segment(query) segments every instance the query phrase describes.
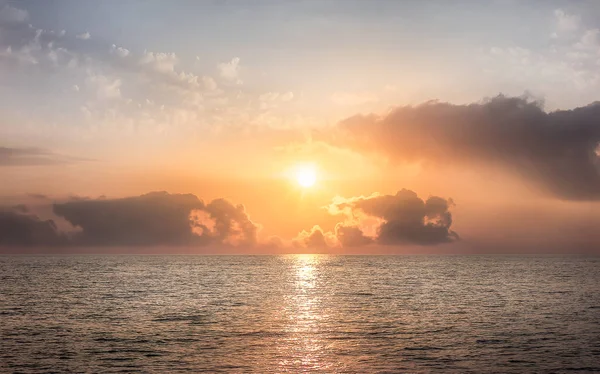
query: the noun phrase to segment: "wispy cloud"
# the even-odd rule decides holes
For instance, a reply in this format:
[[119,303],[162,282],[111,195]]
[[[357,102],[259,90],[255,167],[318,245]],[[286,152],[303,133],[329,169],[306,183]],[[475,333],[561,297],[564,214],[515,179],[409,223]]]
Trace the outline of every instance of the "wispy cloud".
[[235,83],[240,84],[243,82],[239,79],[240,65],[240,57],[234,57],[231,61],[220,63],[217,66],[219,73],[221,77],[227,80],[237,82]]
[[77,34],[76,37],[78,39],[85,40],[89,40],[91,38],[91,34],[88,32],[83,32],[85,33]]
[[33,166],[70,163],[81,161],[85,161],[86,159],[79,158],[58,154],[44,149],[36,148],[24,148],[4,147],[0,147],[0,167],[17,166]]
[[553,12],[556,18],[557,24],[559,31],[573,31],[579,28],[581,20],[581,16],[574,14],[570,14],[566,12],[562,9],[557,9]]

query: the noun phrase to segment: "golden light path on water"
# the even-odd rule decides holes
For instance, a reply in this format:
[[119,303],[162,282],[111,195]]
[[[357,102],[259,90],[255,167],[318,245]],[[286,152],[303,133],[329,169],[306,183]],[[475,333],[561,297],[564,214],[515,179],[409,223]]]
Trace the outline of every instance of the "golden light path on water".
[[[289,284],[292,289],[285,299],[285,313],[288,323],[286,329],[287,335],[286,342],[280,346],[282,357],[288,357],[279,362],[281,371],[291,372],[293,368],[305,370],[327,370],[332,364],[326,361],[326,344],[320,337],[321,322],[327,318],[322,307],[322,299],[318,289],[320,280],[319,264],[322,259],[319,255],[301,254],[292,256],[290,273],[294,277]],[[289,358],[295,358],[291,362]]]

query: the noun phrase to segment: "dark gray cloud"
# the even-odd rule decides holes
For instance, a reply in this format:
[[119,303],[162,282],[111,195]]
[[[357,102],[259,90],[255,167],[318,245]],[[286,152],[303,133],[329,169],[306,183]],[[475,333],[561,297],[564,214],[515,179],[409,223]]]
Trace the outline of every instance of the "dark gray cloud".
[[341,223],[336,226],[335,231],[336,237],[340,244],[344,247],[354,247],[363,246],[374,242],[374,239],[365,235],[359,226],[355,226],[345,225]]
[[214,222],[211,236],[221,242],[232,244],[256,245],[257,237],[258,226],[249,219],[244,206],[240,204],[234,205],[230,202],[224,199],[215,199],[203,208],[208,214],[210,219]]
[[76,199],[68,202],[54,205],[54,213],[70,222],[74,226],[82,229],[73,240],[79,243],[87,245],[120,245],[185,244],[190,243],[194,237],[190,227],[189,215],[192,210],[204,208],[204,203],[193,195],[172,195],[165,193],[150,193],[143,196],[109,200]]
[[0,210],[0,246],[50,246],[63,245],[67,243],[67,237],[58,231],[54,221],[50,220],[41,220],[38,216],[29,213],[26,207],[20,205],[10,209],[6,209]]
[[256,241],[257,225],[250,220],[242,205],[234,205],[223,199],[217,199],[208,204],[191,194],[171,194],[164,192],[153,192],[141,196],[115,199],[78,199],[64,203],[54,204],[54,213],[81,230],[72,237],[75,244],[100,246],[105,245],[204,245],[214,243],[236,245],[253,245]]
[[546,113],[540,103],[521,98],[499,96],[482,102],[465,105],[456,105],[434,101],[417,106],[398,107],[383,117],[372,115],[352,117],[340,122],[334,142],[362,151],[381,153],[396,161],[423,161],[441,163],[495,164],[517,173],[560,198],[578,200],[600,199],[600,164],[597,149],[600,138],[600,102],[571,110],[562,110]]
[[344,246],[356,246],[368,244],[372,242],[385,245],[408,244],[430,245],[449,242],[458,239],[458,235],[450,229],[452,222],[452,215],[449,209],[453,202],[433,195],[426,200],[419,198],[415,192],[403,188],[395,195],[379,195],[338,200],[329,206],[329,211],[334,214],[341,213],[346,214],[351,220],[363,223],[367,220],[379,221],[376,236],[371,238],[364,234],[359,224],[348,225],[339,223],[336,229],[336,235],[340,243]]

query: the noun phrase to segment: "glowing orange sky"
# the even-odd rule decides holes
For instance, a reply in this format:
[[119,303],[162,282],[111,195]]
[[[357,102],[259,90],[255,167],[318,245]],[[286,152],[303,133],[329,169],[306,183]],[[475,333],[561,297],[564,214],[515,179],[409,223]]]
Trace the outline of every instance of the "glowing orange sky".
[[[104,9],[105,5],[72,5],[64,14],[79,14],[68,19],[47,17],[46,4],[0,4],[0,68],[2,124],[0,128],[0,204],[7,209],[17,204],[42,205],[29,194],[48,195],[42,218],[59,220],[48,206],[78,197],[111,199],[140,196],[152,191],[192,194],[206,202],[222,198],[243,206],[263,241],[275,235],[288,243],[319,226],[328,241],[345,218],[334,216],[325,209],[336,197],[385,196],[402,208],[410,198],[395,196],[404,189],[415,192],[425,205],[430,196],[448,200],[448,210],[435,206],[433,218],[452,216],[447,236],[456,231],[465,247],[506,243],[514,247],[598,243],[598,236],[591,228],[599,220],[597,144],[600,139],[594,102],[600,92],[600,77],[591,64],[600,56],[596,25],[586,15],[597,11],[582,5],[559,8],[544,3],[534,10],[523,4],[492,4],[493,12],[477,3],[472,6],[475,18],[443,3],[426,7],[392,2],[383,6],[389,11],[374,15],[356,3],[342,14],[320,3],[282,5],[289,22],[284,24],[271,7],[241,8],[261,16],[239,21],[227,4],[209,6],[199,13],[193,4],[177,17],[180,25],[199,23],[188,14],[203,14],[205,25],[227,25],[228,33],[213,38],[157,24],[157,30],[140,34],[137,17],[126,17],[128,9]],[[430,23],[408,25],[414,16],[433,11],[456,15],[431,27]],[[480,22],[490,25],[482,39],[464,38],[467,30],[482,30]],[[112,28],[95,18],[101,8],[114,16]],[[171,15],[148,5],[148,17]],[[377,221],[390,213],[377,207],[371,215]],[[522,24],[534,25],[535,35],[522,32]],[[348,234],[367,243],[371,240],[349,229]]]

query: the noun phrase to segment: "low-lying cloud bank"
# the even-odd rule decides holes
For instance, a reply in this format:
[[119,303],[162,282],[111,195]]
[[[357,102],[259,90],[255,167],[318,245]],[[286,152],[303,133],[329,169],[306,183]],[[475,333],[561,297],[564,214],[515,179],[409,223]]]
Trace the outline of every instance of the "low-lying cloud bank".
[[77,244],[98,246],[107,245],[206,245],[211,244],[254,245],[257,241],[256,237],[258,226],[251,221],[242,205],[235,205],[223,199],[217,199],[207,204],[192,194],[171,194],[164,192],[153,192],[141,196],[117,199],[79,200],[54,205],[54,212],[81,230],[72,236],[72,241]]
[[348,198],[336,197],[332,203],[326,208],[330,214],[342,216],[345,220],[337,224],[334,232],[325,232],[318,226],[313,227],[310,232],[302,231],[294,241],[294,245],[308,247],[323,247],[330,246],[353,247],[368,245],[373,243],[383,245],[401,245],[405,244],[422,245],[431,245],[451,242],[459,239],[457,234],[449,229],[452,224],[452,216],[450,209],[453,204],[452,200],[447,200],[437,196],[432,196],[425,200],[418,197],[416,193],[410,190],[402,189],[394,195],[382,195],[376,194],[366,197],[358,197]]
[[559,198],[570,200],[600,200],[600,161],[598,147],[600,140],[600,101],[583,107],[546,113],[539,102],[531,101],[525,98],[500,96],[468,105],[457,105],[434,101],[415,106],[398,107],[385,115],[358,115],[340,122],[334,135],[327,141],[362,152],[379,153],[396,162],[420,162],[498,165],[531,181]]
[[224,199],[216,199],[207,204],[193,194],[170,194],[166,192],[154,192],[139,196],[114,199],[100,198],[96,199],[72,198],[68,201],[53,204],[53,213],[73,226],[71,231],[60,231],[53,220],[43,220],[23,206],[0,209],[0,247],[49,247],[66,246],[79,247],[154,246],[221,246],[271,249],[284,247],[297,248],[325,249],[335,247],[356,247],[371,244],[390,245],[409,244],[428,245],[449,242],[459,237],[449,229],[453,220],[450,211],[451,201],[436,196],[423,200],[410,190],[401,190],[395,195],[372,195],[368,197],[336,198],[325,208],[331,215],[339,215],[342,220],[336,227],[334,232],[323,232],[319,226],[314,226],[310,232],[304,231],[287,243],[280,238],[271,237],[263,241],[258,240],[259,225],[251,220],[243,205],[235,205]]
[[164,192],[154,192],[139,196],[115,199],[90,199],[74,198],[67,202],[53,204],[54,214],[72,224],[73,230],[68,232],[60,232],[53,220],[42,220],[23,206],[0,209],[0,246],[37,246],[41,247],[56,246],[102,246],[209,245],[252,246],[257,243],[258,225],[251,221],[242,205],[234,205],[225,199],[217,199],[207,204],[192,194],[171,194]]

